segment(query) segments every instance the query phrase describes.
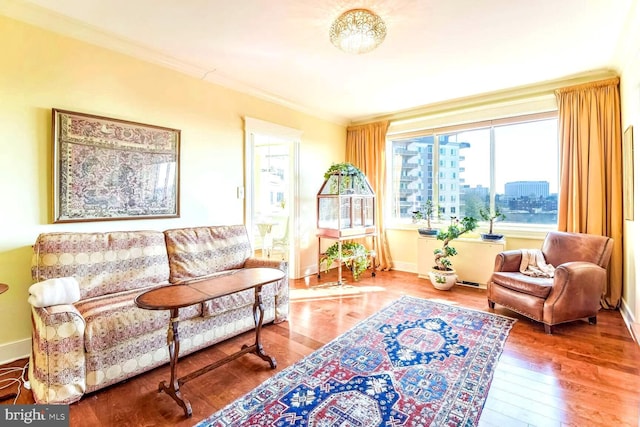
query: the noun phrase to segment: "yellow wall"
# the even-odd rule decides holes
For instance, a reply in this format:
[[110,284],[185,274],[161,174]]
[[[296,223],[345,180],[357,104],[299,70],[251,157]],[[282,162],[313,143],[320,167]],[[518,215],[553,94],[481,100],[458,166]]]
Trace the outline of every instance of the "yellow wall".
[[[392,256],[393,268],[399,270],[411,272],[417,272],[418,252],[418,237],[417,226],[407,226],[403,228],[386,229],[386,234]],[[546,232],[539,232],[530,234],[532,236],[522,237],[509,236],[505,237],[506,250],[517,249],[541,249]],[[469,233],[468,237],[479,237],[473,236]],[[455,266],[455,256],[452,260]],[[455,247],[455,241],[451,244]]]
[[[26,301],[31,280],[30,271],[31,247],[39,233],[53,231],[95,231],[153,229],[159,230],[183,226],[243,223],[244,203],[236,197],[236,187],[244,185],[244,148],[243,117],[248,116],[301,130],[303,134],[299,158],[305,172],[300,178],[302,212],[315,214],[315,195],[323,180],[323,173],[332,163],[343,159],[346,130],[344,126],[332,123],[157,66],[0,16],[0,51],[2,55],[0,71],[0,189],[2,207],[0,211],[0,282],[9,284],[11,289],[0,298],[0,362],[23,355],[31,333],[29,307]],[[181,129],[181,217],[177,219],[94,222],[87,223],[51,224],[52,189],[51,184],[51,108],[56,108]],[[309,257],[316,253],[315,246],[301,251]],[[302,264],[315,264],[313,259],[301,259]],[[315,245],[315,239],[308,239],[306,244]],[[303,222],[315,226],[315,221]]]

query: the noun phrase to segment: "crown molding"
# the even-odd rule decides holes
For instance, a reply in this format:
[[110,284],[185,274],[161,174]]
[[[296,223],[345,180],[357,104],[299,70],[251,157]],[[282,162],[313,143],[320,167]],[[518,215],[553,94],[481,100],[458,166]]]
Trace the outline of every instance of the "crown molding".
[[608,69],[585,72],[575,75],[553,80],[487,93],[449,100],[413,108],[384,115],[365,117],[352,122],[351,125],[361,124],[383,120],[388,120],[392,122],[422,119],[426,116],[441,115],[464,109],[476,109],[500,103],[516,103],[523,100],[553,95],[555,90],[560,88],[618,76],[618,72]]
[[80,21],[27,2],[23,0],[0,0],[0,14],[8,17],[55,33],[110,50],[190,76],[247,95],[288,108],[295,111],[325,120],[345,127],[350,123],[348,118],[333,114],[328,111],[321,111],[304,106],[227,77],[218,74],[215,69],[206,69],[201,66],[191,64],[160,52],[152,48],[123,37],[112,34]]

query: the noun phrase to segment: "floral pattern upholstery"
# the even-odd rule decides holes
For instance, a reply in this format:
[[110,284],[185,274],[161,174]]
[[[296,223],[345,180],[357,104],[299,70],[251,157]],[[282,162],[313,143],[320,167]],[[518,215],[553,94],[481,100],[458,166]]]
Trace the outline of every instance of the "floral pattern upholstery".
[[130,232],[86,233],[62,232],[41,234],[35,244],[32,265],[32,277],[37,282],[54,278],[74,276],[80,284],[81,299],[135,289],[145,288],[151,284],[169,283],[169,266],[163,232],[153,231],[132,231]]
[[246,229],[243,225],[229,226],[201,227],[175,229],[165,231],[167,251],[170,261],[170,282],[175,283],[184,283],[198,278],[207,277],[228,270],[243,268],[246,260],[251,256],[251,246]]
[[[263,286],[264,322],[287,320],[289,299],[286,262],[250,258],[251,246],[244,226],[220,226],[169,230],[165,233],[157,231],[141,231],[98,233],[46,233],[39,236],[34,247],[32,274],[34,281],[73,276],[80,284],[81,300],[71,305],[60,305],[40,308],[32,307],[32,350],[29,368],[29,378],[36,403],[67,404],[77,401],[85,394],[105,387],[167,363],[169,359],[166,338],[169,316],[168,311],[142,310],[133,303],[136,296],[152,287],[169,286],[216,275],[233,268],[272,267],[285,270],[285,279]],[[254,328],[253,306],[254,300],[253,291],[247,291],[180,309],[180,354],[185,355]]]
[[[197,227],[166,230],[165,235],[170,268],[170,282],[175,283],[184,283],[206,277],[212,277],[230,270],[242,268],[269,267],[278,268],[287,273],[287,263],[282,261],[258,259],[251,258],[251,245],[245,225],[231,225],[227,226]],[[250,290],[208,301],[203,304],[203,316],[209,316],[216,315],[225,310],[253,304],[254,292]],[[263,288],[263,301],[275,297],[276,301],[276,314],[275,323],[287,320],[289,303],[288,280],[284,279],[274,284],[269,284]]]

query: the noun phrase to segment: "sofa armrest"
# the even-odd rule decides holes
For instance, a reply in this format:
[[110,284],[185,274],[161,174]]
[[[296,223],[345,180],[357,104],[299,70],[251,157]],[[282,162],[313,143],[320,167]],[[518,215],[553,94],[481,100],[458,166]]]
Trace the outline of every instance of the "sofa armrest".
[[519,271],[520,265],[522,258],[522,250],[510,250],[508,251],[504,251],[496,255],[494,267],[494,271],[507,272],[515,272]]
[[605,290],[606,278],[607,274],[605,269],[594,263],[581,261],[564,263],[556,267],[551,291],[545,302],[543,315],[546,322],[550,324],[560,323],[565,320],[591,316],[599,310],[601,297]]
[[279,323],[288,319],[289,311],[289,293],[288,270],[288,263],[283,260],[276,260],[256,258],[250,257],[245,261],[244,268],[268,267],[280,269],[285,273],[284,278],[276,283],[275,302],[275,318],[274,323]]
[[32,348],[29,366],[29,378],[35,401],[40,404],[69,404],[81,399],[86,389],[86,373],[84,340],[85,322],[82,316],[73,305],[57,305],[39,308],[32,306]]

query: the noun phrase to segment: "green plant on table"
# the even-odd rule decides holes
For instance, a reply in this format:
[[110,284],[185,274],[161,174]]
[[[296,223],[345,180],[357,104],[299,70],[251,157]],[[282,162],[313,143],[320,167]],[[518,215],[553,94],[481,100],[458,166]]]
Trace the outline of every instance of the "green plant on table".
[[501,212],[500,208],[496,205],[493,211],[487,207],[481,207],[479,211],[480,217],[485,221],[489,222],[489,234],[494,234],[493,231],[494,222],[506,219],[506,215]]
[[417,210],[412,212],[412,219],[416,222],[423,220],[427,220],[427,228],[432,229],[431,221],[434,217],[434,215],[439,218],[439,206],[432,201],[431,199],[427,199],[423,206]]
[[[321,258],[321,265],[325,263],[325,273],[329,270],[334,261],[341,259],[352,272],[354,280],[359,280],[360,275],[369,267],[369,252],[363,244],[346,240],[339,245],[340,241],[335,243],[329,247],[327,249]],[[341,257],[339,251],[339,246],[341,246]]]
[[360,193],[362,189],[366,188],[366,177],[362,171],[351,163],[345,162],[341,163],[332,164],[324,175],[325,180],[329,180],[334,175],[339,175],[341,179],[331,182],[334,186],[338,181],[340,184],[340,188],[331,186],[331,193],[343,193],[357,190],[356,193]]

